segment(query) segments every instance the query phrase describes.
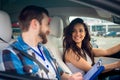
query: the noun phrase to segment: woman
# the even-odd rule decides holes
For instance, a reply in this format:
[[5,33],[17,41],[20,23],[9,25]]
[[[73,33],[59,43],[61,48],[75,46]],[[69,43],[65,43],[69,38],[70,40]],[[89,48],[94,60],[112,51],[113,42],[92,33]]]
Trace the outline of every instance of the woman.
[[[82,19],[78,18],[74,19],[64,30],[64,38],[63,42],[64,50],[64,54],[63,59],[64,61],[71,70],[74,73],[80,71],[84,76],[85,72],[86,72],[91,69],[93,64],[94,64],[94,57],[106,56],[114,54],[119,51],[120,51],[120,44],[117,45],[111,48],[105,50],[103,49],[97,48],[93,48],[90,42],[90,34],[89,34],[87,26]],[[120,61],[119,61],[117,62],[116,62],[109,64],[104,65],[105,69],[105,71],[109,71],[112,70],[116,68],[120,68]]]

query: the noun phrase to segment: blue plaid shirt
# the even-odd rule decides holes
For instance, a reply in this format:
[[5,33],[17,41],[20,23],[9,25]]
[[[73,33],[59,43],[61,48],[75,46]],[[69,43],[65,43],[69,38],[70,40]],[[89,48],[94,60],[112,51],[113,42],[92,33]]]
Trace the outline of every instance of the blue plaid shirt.
[[[41,70],[38,65],[39,64],[37,64],[33,61],[27,57],[23,56],[19,53],[18,52],[20,51],[13,50],[15,49],[11,46],[8,47],[8,48],[2,51],[2,59],[4,66],[4,70],[10,72],[14,72],[20,74],[33,74],[37,76],[39,75],[37,75],[39,71],[40,70]],[[35,54],[31,48],[31,47],[26,44],[23,40],[21,36],[19,36],[17,40],[16,42],[15,40],[15,42],[10,45],[12,45],[19,49],[19,50],[29,53],[27,54],[31,53],[31,54],[35,59]],[[49,63],[52,65],[56,65],[56,63],[55,63],[53,58],[51,56],[49,52],[45,46],[43,46],[40,42],[38,45],[43,48],[44,54],[46,55],[46,59],[48,59]],[[54,66],[53,66],[56,73],[56,78],[59,80],[60,80],[60,75],[61,77],[60,73],[63,72],[61,68],[57,65],[56,67]],[[31,51],[33,52],[30,52]]]

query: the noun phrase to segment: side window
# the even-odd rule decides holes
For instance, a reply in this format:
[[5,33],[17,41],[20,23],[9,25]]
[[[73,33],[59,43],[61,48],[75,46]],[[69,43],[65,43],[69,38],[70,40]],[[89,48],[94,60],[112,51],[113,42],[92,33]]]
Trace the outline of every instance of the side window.
[[[84,20],[84,21],[88,26],[91,37],[91,45],[92,43],[93,47],[96,47],[97,49],[97,47],[106,49],[111,47],[117,44],[119,44],[120,40],[120,24],[116,24],[112,22],[100,19],[95,18],[85,17],[79,17],[81,18]],[[78,18],[78,16],[70,16],[69,19],[70,23],[73,19]]]
[[12,31],[13,33],[12,38],[15,39],[16,39],[21,32],[21,30],[20,30],[18,22],[14,22],[13,24],[12,22]]

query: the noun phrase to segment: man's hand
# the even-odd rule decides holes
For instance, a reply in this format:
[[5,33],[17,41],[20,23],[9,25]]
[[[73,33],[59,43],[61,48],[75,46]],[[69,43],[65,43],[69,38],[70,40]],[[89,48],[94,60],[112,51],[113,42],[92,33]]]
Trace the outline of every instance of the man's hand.
[[70,75],[71,76],[67,79],[70,80],[83,80],[83,77],[81,73],[80,72]]

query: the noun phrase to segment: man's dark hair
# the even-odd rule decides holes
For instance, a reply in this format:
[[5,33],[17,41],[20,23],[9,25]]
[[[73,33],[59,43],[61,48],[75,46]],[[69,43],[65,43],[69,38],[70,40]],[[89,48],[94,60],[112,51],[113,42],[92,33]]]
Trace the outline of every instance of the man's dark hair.
[[31,5],[26,7],[25,7],[21,12],[18,18],[19,20],[19,24],[21,28],[22,31],[27,31],[29,28],[30,23],[32,19],[37,19],[40,23],[41,25],[41,22],[44,16],[43,17],[43,13],[47,15],[48,17],[49,15],[49,14],[47,10],[45,8],[37,6]]

